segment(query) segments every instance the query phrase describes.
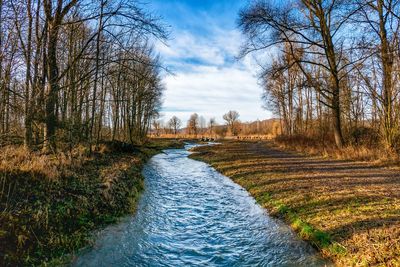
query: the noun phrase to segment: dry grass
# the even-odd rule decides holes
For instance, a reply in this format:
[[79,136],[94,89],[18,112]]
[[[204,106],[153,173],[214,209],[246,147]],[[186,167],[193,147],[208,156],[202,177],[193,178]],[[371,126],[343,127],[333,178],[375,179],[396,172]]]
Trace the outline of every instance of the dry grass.
[[0,159],[0,171],[8,173],[19,172],[31,173],[33,177],[41,177],[55,181],[64,175],[69,171],[81,165],[87,161],[94,158],[86,156],[85,149],[79,146],[70,152],[60,152],[56,154],[43,154],[39,152],[30,151],[22,146],[15,146],[11,145],[1,148]]
[[45,155],[38,152],[30,152],[21,147],[11,146],[0,148],[0,266],[56,266],[67,263],[70,258],[65,256],[72,255],[81,248],[89,244],[91,240],[91,232],[107,224],[115,222],[120,216],[133,212],[140,191],[143,187],[141,168],[144,162],[152,155],[167,147],[181,145],[168,139],[163,141],[151,142],[145,146],[139,147],[117,142],[102,143],[96,153],[88,156],[87,150],[84,146],[78,147],[68,152],[61,152],[54,155]]
[[268,142],[226,142],[221,145],[198,148],[199,153],[192,156],[198,159],[204,160],[245,188],[256,198],[258,202],[269,210],[272,215],[281,216],[298,232],[301,237],[308,240],[321,251],[324,256],[331,259],[339,266],[400,266],[400,179],[398,170],[379,167],[363,161],[333,160],[323,159],[319,157],[307,157],[292,153],[285,152]]
[[342,149],[337,148],[332,140],[328,140],[322,141],[317,138],[311,138],[303,136],[294,136],[290,137],[280,136],[275,139],[275,143],[282,149],[298,152],[311,156],[321,156],[325,158],[330,158],[342,160],[347,160],[368,161],[376,165],[384,165],[389,166],[400,165],[400,158],[398,153],[386,150],[383,145],[359,144],[361,145],[348,145]]

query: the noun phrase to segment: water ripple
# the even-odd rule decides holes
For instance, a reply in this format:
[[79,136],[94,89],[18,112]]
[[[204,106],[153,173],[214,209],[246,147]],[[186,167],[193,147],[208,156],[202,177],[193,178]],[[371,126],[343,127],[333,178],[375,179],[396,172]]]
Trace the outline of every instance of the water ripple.
[[287,226],[269,217],[266,213],[245,190],[206,164],[188,158],[189,152],[183,149],[168,150],[152,158],[145,167],[143,173],[145,177],[145,191],[139,203],[136,215],[126,219],[118,225],[111,226],[100,232],[96,243],[92,249],[79,257],[72,265],[77,266],[270,266],[322,266],[327,265],[308,244],[298,239]]

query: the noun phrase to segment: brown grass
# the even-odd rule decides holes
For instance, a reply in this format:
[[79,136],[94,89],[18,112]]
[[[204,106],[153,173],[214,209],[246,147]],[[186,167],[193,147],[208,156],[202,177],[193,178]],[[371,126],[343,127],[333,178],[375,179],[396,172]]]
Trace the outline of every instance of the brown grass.
[[49,155],[28,151],[22,147],[12,146],[0,148],[0,266],[57,266],[67,264],[73,254],[83,247],[89,244],[92,240],[91,231],[117,221],[119,217],[134,211],[139,194],[143,186],[143,180],[141,174],[141,168],[147,159],[164,148],[183,145],[171,140],[159,140],[139,147],[119,142],[108,142],[102,143],[97,151],[89,157],[85,146],[79,146],[68,152],[61,152]]
[[400,159],[399,154],[393,151],[388,151],[383,145],[373,144],[375,145],[368,144],[352,145],[348,145],[341,149],[337,148],[332,140],[321,141],[317,138],[307,137],[298,135],[290,137],[284,136],[276,137],[275,142],[282,150],[290,150],[312,156],[321,156],[324,158],[330,158],[342,160],[347,160],[368,161],[376,165],[389,165],[393,166],[397,165],[400,166]]
[[194,154],[195,158],[211,163],[215,168],[231,178],[246,189],[256,198],[258,202],[269,210],[272,215],[281,216],[305,239],[310,241],[326,257],[331,259],[339,266],[400,266],[400,179],[398,170],[379,167],[366,162],[308,157],[283,151],[270,142],[226,142],[218,146],[197,148],[200,153]]
[[56,154],[45,154],[28,150],[22,146],[15,146],[12,145],[1,148],[0,159],[0,171],[8,173],[21,172],[32,173],[32,176],[39,175],[37,176],[43,177],[49,180],[57,180],[69,170],[73,169],[81,165],[87,161],[93,159],[93,157],[87,157],[83,147],[77,147],[71,152],[60,152]]

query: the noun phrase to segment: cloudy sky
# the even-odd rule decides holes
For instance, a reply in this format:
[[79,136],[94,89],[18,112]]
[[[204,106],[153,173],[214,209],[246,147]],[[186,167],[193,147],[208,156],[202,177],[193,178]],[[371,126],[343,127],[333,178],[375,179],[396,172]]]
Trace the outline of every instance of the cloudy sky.
[[162,17],[164,23],[169,26],[170,36],[167,47],[159,42],[156,47],[167,67],[172,70],[175,75],[167,75],[164,80],[167,89],[165,95],[162,113],[162,119],[166,121],[174,114],[185,122],[194,111],[206,118],[215,117],[217,121],[222,122],[222,115],[229,110],[235,110],[239,112],[242,121],[270,118],[271,113],[263,109],[261,98],[262,90],[256,77],[258,69],[253,58],[248,58],[241,60],[236,60],[242,40],[242,36],[236,26],[238,12],[247,1],[241,0],[154,0],[150,2],[151,9]]

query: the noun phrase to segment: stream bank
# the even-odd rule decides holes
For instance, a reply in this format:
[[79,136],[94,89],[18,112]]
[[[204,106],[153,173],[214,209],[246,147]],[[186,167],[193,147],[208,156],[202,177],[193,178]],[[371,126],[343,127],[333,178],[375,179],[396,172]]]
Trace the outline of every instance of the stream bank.
[[0,207],[2,211],[0,215],[0,266],[58,265],[68,263],[73,255],[81,248],[92,243],[93,231],[100,229],[107,225],[117,222],[120,217],[134,212],[139,195],[143,188],[143,178],[141,171],[144,164],[153,155],[158,153],[163,149],[171,147],[181,147],[182,143],[171,140],[158,140],[150,142],[143,146],[136,147],[121,143],[112,142],[101,144],[99,150],[87,157],[84,148],[78,148],[70,154],[59,153],[55,155],[43,155],[39,153],[25,151],[19,147],[4,148],[1,155],[0,180],[2,189],[0,197]]
[[[189,158],[190,152],[184,149],[168,149],[152,158],[144,167],[145,189],[139,201],[137,212],[132,216],[128,216],[118,224],[113,225],[98,233],[97,239],[93,246],[75,259],[73,266],[97,267],[106,266],[171,266],[175,267],[186,266],[321,266],[328,265],[311,246],[299,239],[291,229],[278,220],[271,218],[244,189],[206,164]],[[185,147],[190,150],[192,144]]]
[[400,182],[398,169],[383,168],[364,161],[338,160],[313,156],[307,156],[280,149],[273,141],[227,141],[217,146],[201,147],[196,149],[197,153],[192,155],[193,158],[206,162],[244,188],[256,199],[258,203],[267,209],[272,216],[283,218],[297,233],[320,251],[322,255],[333,260],[337,266],[400,266]]

